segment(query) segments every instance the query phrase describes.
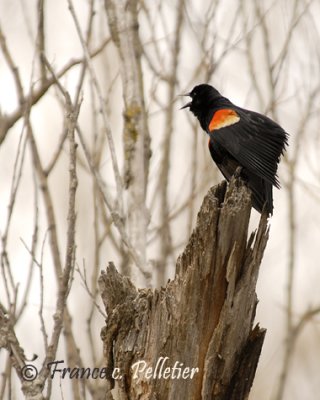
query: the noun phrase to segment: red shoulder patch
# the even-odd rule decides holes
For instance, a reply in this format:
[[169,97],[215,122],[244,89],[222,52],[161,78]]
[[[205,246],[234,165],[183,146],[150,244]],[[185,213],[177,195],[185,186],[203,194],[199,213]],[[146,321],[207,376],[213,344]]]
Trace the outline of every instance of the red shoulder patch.
[[218,129],[232,125],[238,122],[240,119],[239,115],[233,110],[231,109],[221,109],[217,111],[216,111],[213,116],[209,124],[209,131],[211,132]]

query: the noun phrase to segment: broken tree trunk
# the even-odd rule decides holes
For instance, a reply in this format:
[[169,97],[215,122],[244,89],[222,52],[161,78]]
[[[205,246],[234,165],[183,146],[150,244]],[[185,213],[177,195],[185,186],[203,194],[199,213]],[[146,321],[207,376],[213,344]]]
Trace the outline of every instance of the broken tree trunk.
[[250,192],[238,178],[228,185],[224,182],[210,189],[204,200],[197,219],[197,224],[183,253],[177,261],[175,278],[160,290],[136,289],[129,279],[119,274],[111,262],[99,280],[101,292],[108,317],[102,332],[109,384],[107,399],[156,399],[160,400],[197,399],[241,400],[247,398],[253,381],[266,330],[253,326],[257,301],[255,290],[259,268],[268,238],[267,217],[263,214],[256,234],[251,234],[248,241],[248,227],[251,209]]

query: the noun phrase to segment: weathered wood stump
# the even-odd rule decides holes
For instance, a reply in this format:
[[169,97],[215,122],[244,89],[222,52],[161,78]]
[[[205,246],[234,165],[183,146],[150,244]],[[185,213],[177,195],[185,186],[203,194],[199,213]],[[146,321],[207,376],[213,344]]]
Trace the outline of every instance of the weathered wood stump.
[[101,293],[108,317],[102,333],[106,363],[109,373],[107,399],[156,399],[163,400],[198,399],[241,400],[247,398],[253,381],[266,331],[257,325],[253,328],[257,299],[255,291],[259,268],[268,238],[267,216],[262,214],[257,232],[247,236],[251,207],[250,192],[240,179],[233,179],[229,185],[224,182],[210,189],[204,200],[198,215],[197,224],[183,253],[177,260],[175,278],[160,290],[136,289],[129,279],[119,274],[111,262],[99,280]]

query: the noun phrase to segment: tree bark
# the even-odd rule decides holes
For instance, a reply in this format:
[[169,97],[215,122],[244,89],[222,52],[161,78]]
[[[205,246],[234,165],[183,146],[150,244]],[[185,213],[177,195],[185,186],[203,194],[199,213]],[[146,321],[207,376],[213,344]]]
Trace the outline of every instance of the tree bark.
[[160,290],[136,289],[128,278],[119,274],[111,262],[98,281],[108,317],[102,333],[109,385],[107,399],[200,399],[239,400],[247,398],[253,381],[266,331],[257,325],[253,327],[257,301],[255,290],[259,268],[268,238],[267,215],[262,215],[257,232],[247,236],[251,207],[250,192],[240,179],[233,179],[229,185],[224,182],[210,189],[204,200],[198,215],[197,224],[183,253],[177,260],[175,278]]
[[[149,166],[149,161],[151,153],[150,146],[150,138],[145,107],[143,89],[143,80],[141,64],[141,45],[139,35],[138,12],[138,0],[104,0],[112,39],[119,52],[124,104],[124,131],[123,135],[124,151],[124,183],[128,196],[128,227],[130,237],[139,257],[139,268],[143,275],[146,283],[150,283],[151,276],[146,272],[147,256],[146,252],[147,246],[146,237],[149,220],[149,215],[146,205],[146,196]],[[127,268],[126,272],[131,273],[131,268]]]

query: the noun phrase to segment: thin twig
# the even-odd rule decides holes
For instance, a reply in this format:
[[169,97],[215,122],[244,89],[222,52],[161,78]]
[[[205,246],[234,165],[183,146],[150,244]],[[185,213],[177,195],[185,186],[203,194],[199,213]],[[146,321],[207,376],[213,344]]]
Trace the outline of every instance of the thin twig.
[[92,64],[92,58],[89,51],[86,43],[83,36],[79,22],[75,12],[73,4],[71,0],[67,0],[69,8],[71,14],[83,49],[84,57],[86,61],[92,82],[94,86],[98,96],[100,104],[100,110],[102,115],[104,126],[104,131],[107,137],[112,163],[115,179],[117,191],[117,202],[119,206],[117,211],[121,216],[123,212],[123,186],[117,159],[116,154],[115,147],[111,130],[108,119],[107,113],[105,107],[105,102],[103,98],[100,85],[98,83],[94,68]]
[[179,59],[181,44],[181,35],[184,18],[184,8],[185,2],[184,0],[180,0],[177,7],[174,40],[172,52],[171,66],[170,71],[171,71],[170,78],[168,81],[168,91],[167,100],[169,105],[166,111],[165,128],[163,146],[163,158],[161,162],[161,168],[159,177],[158,190],[157,190],[160,194],[160,215],[162,226],[160,240],[160,255],[158,273],[158,284],[161,285],[165,284],[167,262],[167,258],[172,252],[172,244],[171,231],[168,218],[169,216],[169,203],[168,199],[169,181],[170,161],[173,132],[174,100],[176,96],[175,91],[179,63]]
[[[16,110],[9,114],[5,114],[1,116],[0,125],[0,145],[4,140],[9,130],[25,113],[26,104],[30,108],[38,102],[47,92],[51,86],[55,84],[55,79],[51,77],[52,78],[47,79],[44,85],[30,91],[28,95],[24,96],[24,100]],[[78,59],[71,60],[59,71],[56,73],[56,77],[60,79],[63,76],[71,69],[75,66],[81,64],[86,60],[83,58],[76,58]],[[95,50],[90,53],[90,57],[93,58],[102,52],[106,46],[110,43],[110,38],[107,38]]]

